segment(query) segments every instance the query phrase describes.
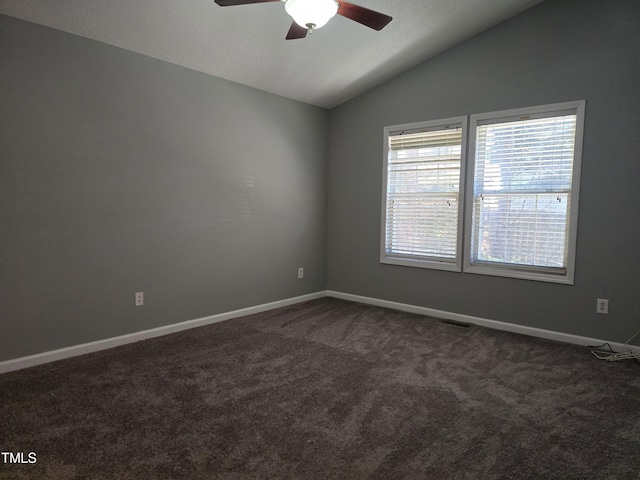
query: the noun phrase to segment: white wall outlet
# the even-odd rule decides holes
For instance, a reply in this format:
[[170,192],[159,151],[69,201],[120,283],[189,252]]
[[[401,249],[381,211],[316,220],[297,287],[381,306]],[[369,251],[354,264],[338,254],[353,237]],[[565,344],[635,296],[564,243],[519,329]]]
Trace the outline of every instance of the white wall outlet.
[[299,268],[298,269],[298,279],[302,279],[304,276],[304,269],[305,268],[301,267]]
[[144,304],[144,292],[136,292],[135,295],[135,306],[143,306]]
[[597,313],[602,314],[608,314],[608,304],[609,300],[608,299],[604,299],[598,298],[597,301]]

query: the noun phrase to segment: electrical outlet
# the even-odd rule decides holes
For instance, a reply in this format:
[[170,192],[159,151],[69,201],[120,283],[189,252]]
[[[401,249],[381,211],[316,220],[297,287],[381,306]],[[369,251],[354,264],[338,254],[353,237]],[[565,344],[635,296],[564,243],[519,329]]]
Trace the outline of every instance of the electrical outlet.
[[304,269],[305,268],[301,267],[299,268],[298,269],[298,279],[302,279],[304,276]]
[[135,306],[143,306],[144,304],[144,292],[139,292],[135,293]]
[[608,304],[609,300],[608,299],[604,299],[598,298],[597,301],[597,313],[602,314],[608,314]]

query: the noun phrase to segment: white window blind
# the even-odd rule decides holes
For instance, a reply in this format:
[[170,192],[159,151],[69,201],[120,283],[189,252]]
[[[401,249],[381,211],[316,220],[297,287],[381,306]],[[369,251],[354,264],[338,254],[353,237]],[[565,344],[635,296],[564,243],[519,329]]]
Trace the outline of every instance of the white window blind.
[[436,262],[455,266],[459,259],[460,227],[460,186],[462,158],[463,124],[459,122],[435,125],[423,124],[418,128],[387,132],[388,143],[386,163],[385,227],[383,261],[392,259]]
[[566,276],[569,258],[570,234],[573,195],[572,191],[577,127],[577,110],[573,109],[568,111],[544,113],[501,119],[491,118],[472,121],[472,126],[475,130],[475,150],[473,174],[473,200],[471,216],[470,266],[486,266]]
[[385,263],[570,284],[574,282],[580,169],[585,101],[574,101],[411,124],[385,127],[380,262]]

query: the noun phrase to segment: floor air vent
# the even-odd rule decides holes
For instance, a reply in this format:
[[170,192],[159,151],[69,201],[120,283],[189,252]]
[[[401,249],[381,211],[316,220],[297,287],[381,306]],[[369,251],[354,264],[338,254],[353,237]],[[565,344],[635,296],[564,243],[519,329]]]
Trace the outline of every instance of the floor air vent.
[[448,319],[445,319],[441,320],[441,324],[442,323],[451,325],[465,328],[469,328],[471,325],[471,324]]

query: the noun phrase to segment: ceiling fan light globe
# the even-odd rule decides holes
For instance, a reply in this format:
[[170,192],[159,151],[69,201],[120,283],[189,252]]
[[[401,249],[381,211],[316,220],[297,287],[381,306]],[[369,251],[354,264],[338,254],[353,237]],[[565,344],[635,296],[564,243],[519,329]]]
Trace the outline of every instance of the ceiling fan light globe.
[[298,25],[305,28],[311,28],[315,29],[320,28],[326,24],[332,17],[336,15],[339,6],[336,0],[286,0],[285,9]]

